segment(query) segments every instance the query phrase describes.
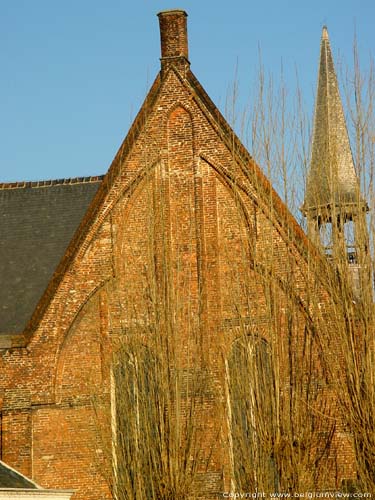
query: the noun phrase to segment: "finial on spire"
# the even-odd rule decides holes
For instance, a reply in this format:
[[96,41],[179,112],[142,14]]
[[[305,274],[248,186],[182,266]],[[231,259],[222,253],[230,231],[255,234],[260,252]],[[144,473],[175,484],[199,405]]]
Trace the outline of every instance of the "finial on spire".
[[324,25],[322,29],[322,40],[324,40],[329,41],[328,30],[326,25]]

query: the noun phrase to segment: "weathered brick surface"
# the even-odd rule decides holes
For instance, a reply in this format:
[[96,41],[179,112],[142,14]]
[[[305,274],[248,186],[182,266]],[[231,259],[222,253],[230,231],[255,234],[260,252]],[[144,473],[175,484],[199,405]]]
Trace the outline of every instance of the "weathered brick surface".
[[[217,409],[223,402],[224,358],[236,336],[241,318],[266,339],[269,333],[268,305],[264,285],[264,276],[270,274],[280,302],[280,330],[286,324],[281,283],[286,280],[287,262],[293,262],[295,295],[303,301],[306,297],[307,255],[308,245],[299,229],[250,158],[222,124],[223,120],[191,74],[187,77],[172,68],[157,79],[143,108],[114,162],[82,224],[80,233],[70,246],[31,323],[35,327],[25,348],[3,349],[0,358],[2,409],[2,459],[45,487],[77,489],[74,500],[104,499],[109,497],[106,481],[98,465],[98,457],[103,451],[98,443],[93,397],[110,393],[109,365],[112,339],[122,335],[140,335],[144,341],[152,345],[145,326],[153,319],[148,310],[150,293],[159,293],[164,283],[166,265],[169,291],[178,305],[174,319],[179,335],[179,357],[182,369],[189,369],[189,358],[200,340],[212,382],[200,410],[202,439],[209,445],[214,444],[208,470],[197,482],[201,498],[208,498],[230,487],[229,457],[225,421],[217,417]],[[350,449],[349,445],[341,452],[347,475],[350,467]]]
[[71,407],[45,408],[34,410],[33,415],[33,474],[38,480],[38,484],[45,484],[50,488],[63,489],[68,483],[70,488],[78,491],[76,498],[95,500],[109,498],[107,484],[100,468],[100,457],[103,451],[96,437],[96,421],[91,406],[75,405]]

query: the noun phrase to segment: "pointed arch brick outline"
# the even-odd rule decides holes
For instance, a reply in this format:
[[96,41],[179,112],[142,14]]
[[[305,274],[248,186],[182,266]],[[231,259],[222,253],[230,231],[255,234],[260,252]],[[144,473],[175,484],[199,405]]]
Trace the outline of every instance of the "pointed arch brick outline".
[[[56,350],[55,359],[55,367],[54,374],[53,387],[54,401],[56,404],[61,403],[62,395],[58,392],[61,387],[63,379],[64,359],[64,352],[71,336],[72,329],[81,312],[82,312],[88,303],[99,293],[103,290],[105,286],[111,279],[107,279],[97,285],[87,296],[84,302],[81,303],[79,307],[75,312],[74,316],[68,328],[64,331],[62,339],[58,346]],[[100,309],[99,312],[100,315]]]
[[[104,288],[106,284],[112,281],[115,277],[115,270],[113,267],[113,276],[107,278],[96,285],[79,305],[77,309],[76,309],[67,329],[63,331],[59,344],[56,350],[55,360],[55,365],[53,387],[53,392],[55,397],[55,401],[59,402],[58,393],[59,381],[61,384],[62,378],[62,364],[63,352],[69,339],[72,328],[80,313],[93,297]],[[142,184],[144,182],[146,182],[149,175],[161,163],[159,159],[148,166],[144,167],[131,181],[125,189],[121,193],[111,206],[110,213],[123,197],[127,197],[124,209],[127,210],[129,206],[129,202],[133,195]],[[98,224],[95,231],[91,236],[90,240],[86,243],[84,247],[79,250],[76,256],[76,259],[82,258],[82,254],[86,252],[98,231],[101,226]]]
[[[273,274],[260,262],[254,258],[249,264],[254,271],[263,279],[269,280],[273,280],[280,289],[289,297],[302,313],[306,321],[306,325],[311,333],[319,343],[320,348],[319,336],[316,331],[316,327],[311,314],[306,303],[300,295],[279,277]],[[210,159],[205,153],[201,152],[199,157],[216,171],[220,180],[228,187],[229,191],[232,191],[232,196],[236,196],[233,193],[233,185],[254,203],[256,207],[260,209],[260,205],[258,201],[244,184],[233,177],[227,169]],[[238,199],[240,204],[241,212],[248,230],[252,228],[251,222],[248,216],[248,211],[242,198],[239,195]],[[286,236],[279,228],[276,228],[287,245],[288,242]],[[267,216],[272,222],[272,214],[267,214]]]
[[[249,219],[247,209],[241,197],[235,195],[233,186],[251,199],[254,204],[259,207],[259,203],[246,186],[232,176],[228,170],[209,159],[205,153],[201,152],[199,158],[212,168],[217,173],[220,180],[228,189],[232,197],[236,196],[236,200],[240,203],[241,212],[248,231],[255,231]],[[159,158],[150,165],[143,167],[129,182],[127,186],[113,202],[104,215],[95,223],[96,229],[91,235],[90,239],[85,241],[75,256],[79,258],[87,249],[95,236],[105,218],[117,204],[123,196],[127,196],[129,200],[141,184],[157,166],[164,162]],[[59,373],[59,361],[69,334],[71,327],[81,311],[87,303],[110,279],[108,278],[92,290],[84,302],[80,304],[69,327],[65,332],[64,336],[59,348],[56,353],[56,365],[54,385],[54,390],[55,398],[57,395],[57,388]],[[294,302],[299,305],[304,314],[311,332],[315,331],[310,312],[299,295],[294,293],[292,298],[289,288],[280,278],[272,277],[272,279],[277,280],[278,284],[282,290],[290,295]],[[265,278],[269,271],[258,262],[255,267],[257,272]],[[169,109],[168,118],[175,109],[180,107],[186,111],[191,118],[191,112],[178,102]],[[254,261],[250,260],[250,266],[254,266]],[[286,238],[282,233],[284,241]]]
[[[256,213],[255,216],[255,225],[251,220],[247,207],[243,200],[236,190],[241,191],[241,186],[225,168],[210,160],[208,158],[204,153],[200,153],[199,158],[201,160],[214,170],[220,182],[226,187],[227,191],[236,204],[239,206],[241,219],[243,220],[248,238],[247,238],[249,254],[251,256],[250,265],[253,269],[255,257],[255,246],[251,246],[251,238],[256,236],[257,232],[256,221]],[[255,200],[252,196],[250,201],[255,202]],[[246,194],[250,198],[249,194],[247,191]]]

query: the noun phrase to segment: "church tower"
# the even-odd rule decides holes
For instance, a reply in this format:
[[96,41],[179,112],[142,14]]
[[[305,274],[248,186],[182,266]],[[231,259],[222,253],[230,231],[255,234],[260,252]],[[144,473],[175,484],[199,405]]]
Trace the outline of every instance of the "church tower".
[[361,195],[358,178],[355,169],[336,75],[331,51],[327,28],[323,26],[321,42],[318,81],[315,108],[313,139],[310,165],[307,178],[304,203],[301,209],[307,220],[308,235],[316,243],[322,246],[327,256],[338,265],[349,266],[353,280],[353,287],[356,296],[362,287],[361,283],[360,270],[365,264],[368,242],[365,217],[368,210],[367,203]]

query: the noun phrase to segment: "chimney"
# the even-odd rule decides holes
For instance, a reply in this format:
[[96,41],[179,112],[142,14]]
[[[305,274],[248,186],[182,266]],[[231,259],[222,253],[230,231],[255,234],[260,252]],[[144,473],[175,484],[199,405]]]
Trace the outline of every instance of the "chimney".
[[181,71],[184,72],[189,69],[190,64],[188,58],[187,14],[186,12],[181,10],[166,10],[168,11],[163,11],[158,14],[160,27],[161,49],[161,63],[162,75],[172,65]]

